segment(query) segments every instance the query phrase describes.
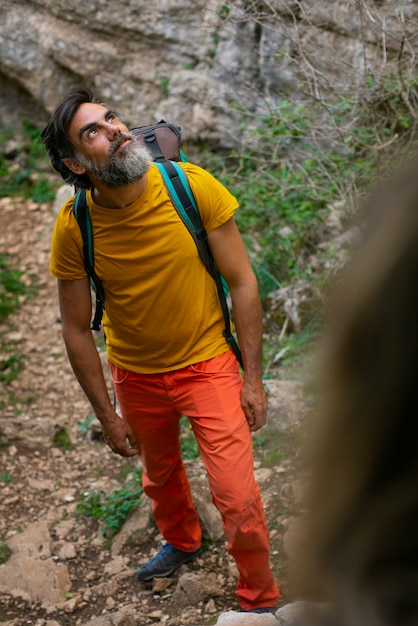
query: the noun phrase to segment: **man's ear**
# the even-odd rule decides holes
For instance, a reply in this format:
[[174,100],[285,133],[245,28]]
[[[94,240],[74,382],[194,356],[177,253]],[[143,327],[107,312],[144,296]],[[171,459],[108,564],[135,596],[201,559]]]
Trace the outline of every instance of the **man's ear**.
[[73,158],[67,158],[69,159],[64,159],[64,164],[74,173],[78,175],[82,175],[86,172],[86,168],[82,165],[81,165],[77,159]]

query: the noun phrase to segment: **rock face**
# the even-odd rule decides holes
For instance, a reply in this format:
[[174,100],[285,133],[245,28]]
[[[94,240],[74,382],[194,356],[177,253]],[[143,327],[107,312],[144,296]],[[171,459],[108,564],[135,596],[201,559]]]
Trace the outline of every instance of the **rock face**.
[[236,112],[245,108],[249,127],[253,124],[256,116],[289,95],[300,98],[307,92],[320,98],[321,77],[326,76],[328,88],[343,90],[353,86],[353,81],[363,82],[365,74],[388,63],[395,58],[401,43],[405,54],[413,49],[412,36],[418,13],[418,5],[412,0],[371,3],[367,0],[332,2],[328,0],[272,0],[255,3],[248,0],[228,0],[222,4],[214,0],[115,0],[111,5],[105,0],[0,0],[1,35],[0,40],[0,127],[18,123],[23,116],[42,125],[67,88],[82,83],[93,88],[98,96],[119,110],[130,125],[148,124],[162,117],[176,121],[184,127],[184,137],[192,142],[214,142],[226,146],[238,145],[242,119]]

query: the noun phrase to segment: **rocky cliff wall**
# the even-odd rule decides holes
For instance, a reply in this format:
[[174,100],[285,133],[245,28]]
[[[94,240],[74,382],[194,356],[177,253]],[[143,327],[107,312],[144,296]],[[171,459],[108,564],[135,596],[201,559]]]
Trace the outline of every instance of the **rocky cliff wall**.
[[239,110],[243,107],[254,115],[273,106],[284,97],[302,98],[306,92],[320,97],[323,89],[345,90],[362,81],[371,68],[381,68],[399,55],[400,50],[414,54],[417,46],[418,3],[413,0],[300,0],[233,0],[222,3],[215,0],[34,0],[0,0],[0,128],[19,123],[24,116],[42,126],[66,89],[81,82],[93,88],[96,94],[120,112],[129,124],[146,124],[163,117],[176,121],[184,127],[185,138],[195,141],[215,142],[228,146],[234,145],[239,135]]

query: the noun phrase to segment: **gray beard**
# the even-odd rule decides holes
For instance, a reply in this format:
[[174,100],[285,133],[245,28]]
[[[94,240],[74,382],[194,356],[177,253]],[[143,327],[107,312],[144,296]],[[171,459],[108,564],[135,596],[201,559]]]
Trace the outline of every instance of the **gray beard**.
[[[125,134],[117,137],[113,143],[109,151],[109,160],[105,163],[101,163],[77,153],[74,158],[89,171],[87,173],[110,188],[115,188],[128,185],[139,181],[147,172],[153,159],[148,149],[141,145],[130,135]],[[125,148],[121,154],[116,153],[117,148],[127,139],[131,139],[130,144]]]

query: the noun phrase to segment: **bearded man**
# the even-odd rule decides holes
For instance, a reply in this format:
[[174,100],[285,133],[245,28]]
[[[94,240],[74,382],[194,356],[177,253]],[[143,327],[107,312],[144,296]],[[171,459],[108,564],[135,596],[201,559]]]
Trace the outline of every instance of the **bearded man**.
[[151,498],[154,517],[165,543],[155,557],[138,569],[136,576],[140,582],[169,575],[181,565],[196,558],[201,552],[201,530],[181,455],[179,440],[179,420],[183,414],[189,418],[207,470],[212,498],[222,517],[229,550],[238,567],[237,596],[243,610],[259,613],[273,612],[280,595],[269,565],[269,536],[259,490],[254,478],[251,434],[266,423],[267,400],[261,377],[262,314],[257,282],[233,217],[238,205],[228,190],[206,171],[191,163],[181,163],[196,199],[214,259],[228,283],[245,372],[243,379],[236,359],[223,335],[223,316],[214,281],[204,267],[193,240],[173,206],[159,172],[146,148],[140,146],[112,109],[95,102],[89,89],[77,88],[65,95],[42,134],[51,162],[66,182],[88,190],[87,197],[94,237],[95,270],[104,287],[107,301],[103,320],[109,365],[121,416],[113,409],[90,327],[92,308],[89,280],[83,262],[82,236],[73,212],[74,196],[61,208],[53,232],[50,269],[57,282],[64,340],[73,370],[102,426],[104,438],[114,453],[127,457],[138,454],[142,463],[144,492]]

